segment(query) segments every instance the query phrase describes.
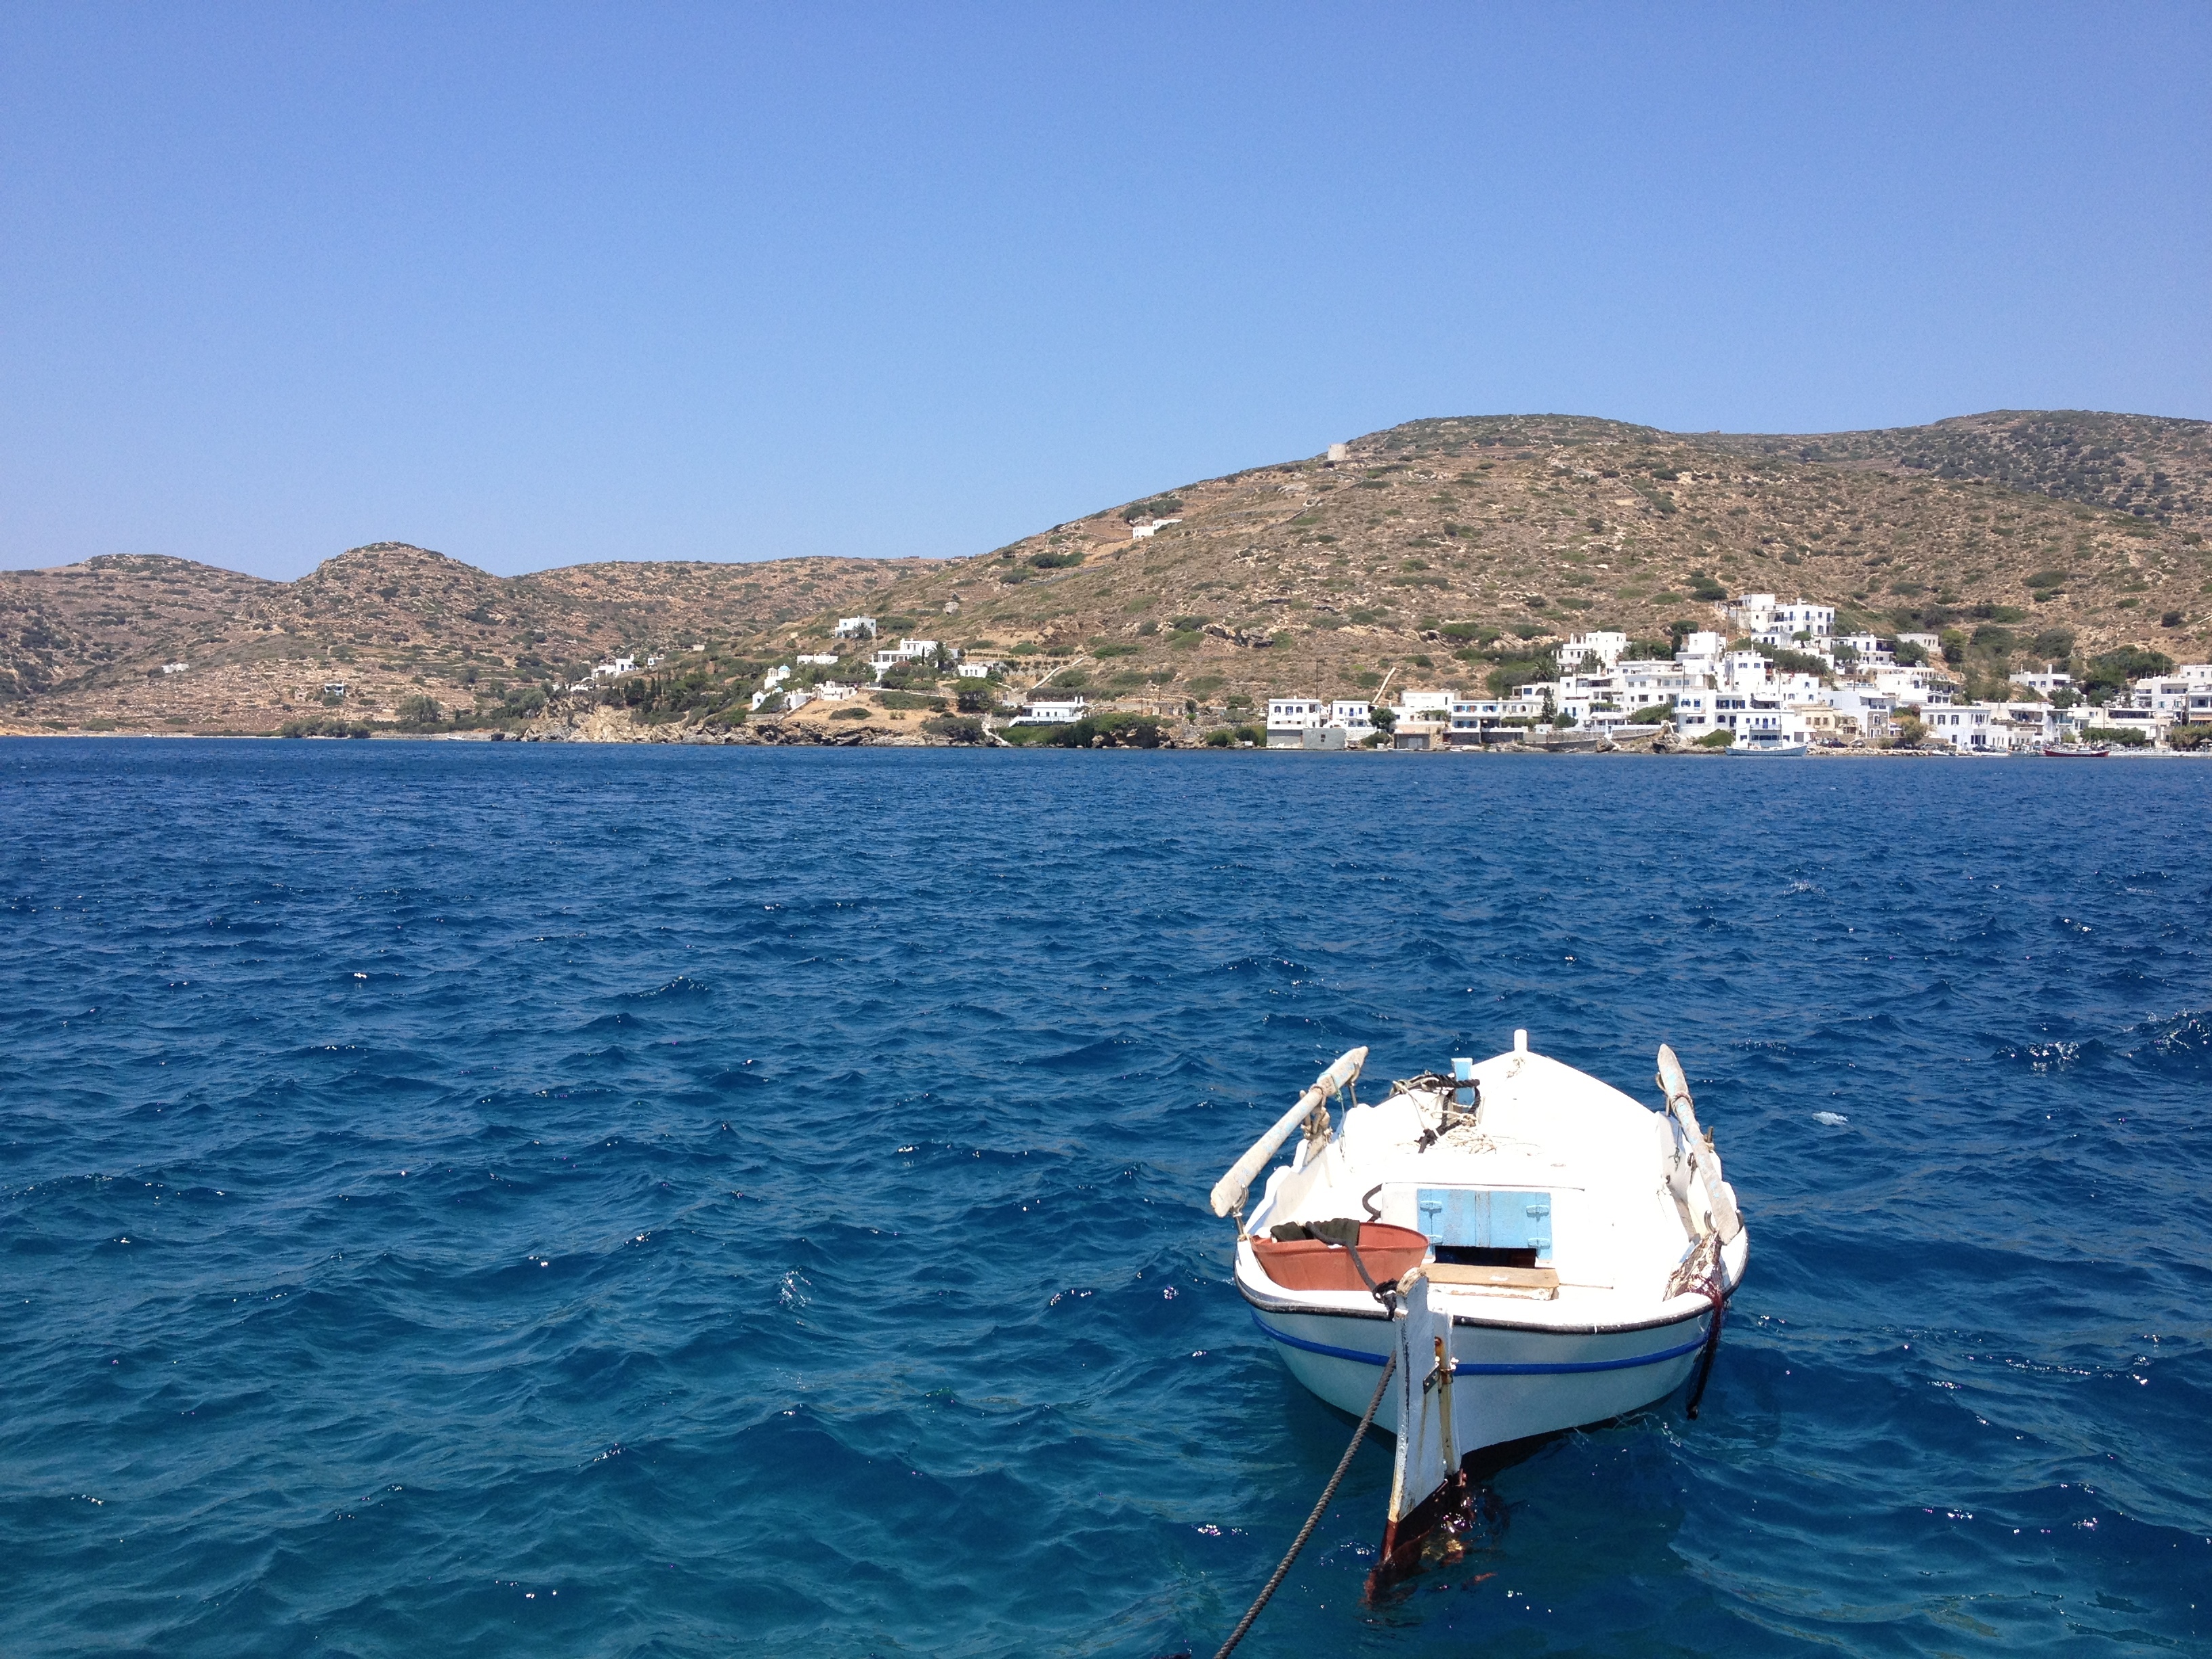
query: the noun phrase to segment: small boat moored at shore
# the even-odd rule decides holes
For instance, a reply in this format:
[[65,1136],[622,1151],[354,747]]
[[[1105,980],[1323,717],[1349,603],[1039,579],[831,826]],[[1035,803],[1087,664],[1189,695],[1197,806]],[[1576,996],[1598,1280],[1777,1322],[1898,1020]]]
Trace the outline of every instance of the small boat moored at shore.
[[2054,743],[2042,744],[2041,752],[2044,757],[2067,759],[2105,758],[2111,754],[2109,744],[2095,744]]
[[1808,753],[1808,745],[1802,742],[1790,742],[1778,732],[1739,732],[1735,740],[1723,751],[1731,756],[1802,757]]

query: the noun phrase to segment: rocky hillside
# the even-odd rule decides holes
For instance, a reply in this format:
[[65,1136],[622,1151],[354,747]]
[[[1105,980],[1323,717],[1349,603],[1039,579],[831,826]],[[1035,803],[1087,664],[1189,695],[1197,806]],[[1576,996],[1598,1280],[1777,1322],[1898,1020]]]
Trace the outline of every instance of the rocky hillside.
[[2212,530],[2212,424],[2171,418],[2080,411],[1999,411],[1912,428],[1796,437],[1712,435],[1699,441],[1708,447],[1747,455],[1781,455],[1942,478],[1988,482],[2200,532]]
[[1973,676],[1999,678],[2008,665],[2136,646],[2198,659],[2212,655],[2212,551],[2205,544],[2212,454],[2204,422],[2048,413],[1978,416],[1927,428],[1816,438],[1682,434],[1576,416],[1419,421],[1352,441],[1343,459],[1310,459],[1198,482],[902,580],[883,602],[969,648],[1056,668],[1063,683],[1170,703],[1292,690],[1342,696],[1382,684],[1461,684],[1511,677],[1569,633],[1601,627],[1662,639],[1671,624],[1717,625],[1712,599],[1747,589],[1836,604],[1845,629],[1956,632]]
[[1971,682],[1996,682],[2008,665],[2135,647],[2188,660],[2212,657],[2212,428],[2203,422],[2100,413],[2006,411],[1910,428],[1814,436],[1675,434],[1581,416],[1470,417],[1415,422],[1351,441],[1340,459],[1304,458],[1197,483],[1059,525],[990,553],[954,562],[816,559],[744,565],[603,562],[501,580],[427,550],[390,543],[354,550],[284,585],[165,558],[116,558],[0,576],[0,703],[18,729],[269,730],[333,698],[355,716],[384,720],[414,694],[462,714],[512,710],[608,653],[710,649],[684,662],[686,685],[631,697],[639,708],[741,707],[760,667],[796,645],[831,651],[836,616],[866,609],[890,632],[933,638],[1009,662],[1018,684],[1049,678],[1142,705],[1219,708],[1275,690],[1328,695],[1511,679],[1572,632],[1609,627],[1656,641],[1673,625],[1713,626],[1721,594],[1757,589],[1836,604],[1846,629],[1945,632]]
[[346,551],[292,584],[267,581],[178,559],[113,556],[46,570],[0,572],[0,714],[19,729],[272,730],[296,714],[334,701],[366,719],[391,718],[399,699],[416,692],[464,710],[522,687],[566,683],[611,653],[648,653],[764,634],[778,626],[862,600],[929,562],[813,558],[749,564],[597,563],[503,580],[424,549],[386,542]]

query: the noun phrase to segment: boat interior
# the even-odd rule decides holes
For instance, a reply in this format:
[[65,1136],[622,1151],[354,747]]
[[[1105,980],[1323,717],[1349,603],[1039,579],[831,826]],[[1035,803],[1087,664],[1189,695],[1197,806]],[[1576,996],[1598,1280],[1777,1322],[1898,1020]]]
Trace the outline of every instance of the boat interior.
[[1370,1287],[1425,1263],[1432,1296],[1448,1298],[1455,1319],[1541,1327],[1635,1325],[1686,1316],[1707,1302],[1692,1285],[1719,1266],[1725,1285],[1741,1278],[1746,1244],[1729,1199],[1718,1219],[1698,1162],[1717,1176],[1709,1141],[1693,1147],[1674,1115],[1650,1109],[1611,1085],[1517,1044],[1514,1052],[1395,1084],[1380,1102],[1349,1105],[1336,1132],[1308,1130],[1287,1169],[1277,1170],[1247,1221],[1241,1253],[1255,1287],[1318,1312],[1372,1309]]

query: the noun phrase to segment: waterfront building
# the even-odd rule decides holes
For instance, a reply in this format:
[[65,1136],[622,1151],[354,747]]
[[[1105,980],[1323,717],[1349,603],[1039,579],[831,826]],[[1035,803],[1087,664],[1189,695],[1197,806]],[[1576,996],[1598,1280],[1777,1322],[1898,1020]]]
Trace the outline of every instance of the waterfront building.
[[1505,697],[1502,698],[1457,698],[1449,706],[1445,742],[1455,748],[1477,746],[1512,720],[1520,728],[1543,718],[1545,706],[1541,698]]
[[1267,746],[1270,748],[1303,748],[1304,730],[1319,727],[1326,721],[1327,705],[1312,696],[1270,697],[1266,713]]
[[1923,709],[1921,717],[1930,738],[1962,751],[2001,752],[2010,745],[2008,734],[1992,729],[1992,710],[1988,704],[1966,704]]
[[1826,689],[1822,698],[1862,738],[1876,739],[1890,736],[1892,719],[1898,703],[1895,696],[1864,684],[1847,684]]
[[2181,674],[2153,677],[2135,683],[2126,702],[2130,709],[2148,711],[2160,728],[2177,721],[2212,719],[2212,682],[2198,681]]
[[1055,692],[1033,696],[1013,723],[1021,724],[1073,724],[1083,719],[1088,711],[1088,700],[1080,693]]

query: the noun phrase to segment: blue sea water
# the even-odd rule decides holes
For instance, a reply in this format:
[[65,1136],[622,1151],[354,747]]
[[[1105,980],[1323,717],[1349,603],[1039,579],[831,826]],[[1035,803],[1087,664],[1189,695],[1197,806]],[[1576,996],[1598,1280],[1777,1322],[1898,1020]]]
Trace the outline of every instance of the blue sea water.
[[1495,1474],[1496,1533],[1472,1560],[1380,1607],[1362,1603],[1390,1470],[1377,1436],[1242,1652],[1265,1655],[2203,1652],[2212,1635],[2212,767],[2190,763],[1887,763],[52,741],[0,745],[0,1653],[198,1655],[1211,1654],[1273,1566],[1341,1452],[1350,1425],[1292,1383],[1228,1282],[1231,1233],[1205,1206],[1210,1182],[1325,1060],[1365,1042],[1378,1077],[1531,1042],[1647,1098],[1656,1043],[1680,1050],[1753,1228],[1753,1261],[1699,1419],[1679,1401],[1541,1443]]

